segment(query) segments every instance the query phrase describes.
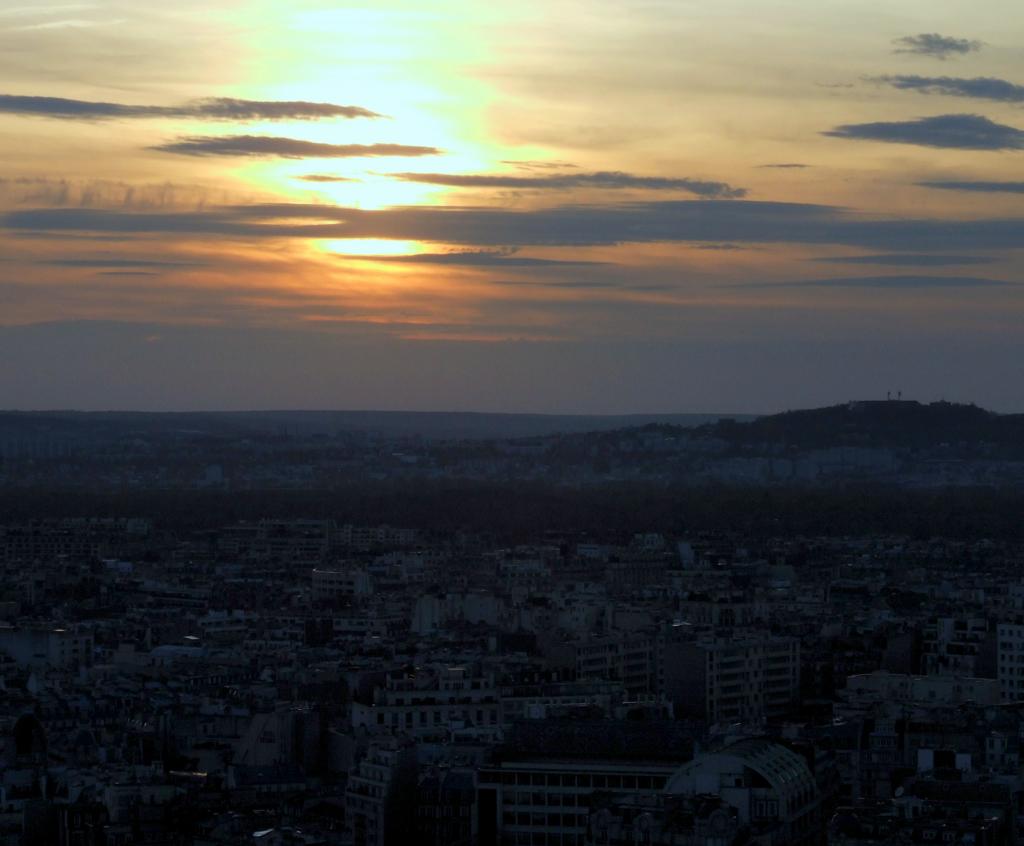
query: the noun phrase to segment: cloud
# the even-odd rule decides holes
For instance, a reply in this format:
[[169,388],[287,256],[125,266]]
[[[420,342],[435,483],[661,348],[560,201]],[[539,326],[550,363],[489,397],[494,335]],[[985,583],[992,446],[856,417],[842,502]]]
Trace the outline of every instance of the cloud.
[[816,262],[839,264],[934,267],[949,266],[990,264],[995,262],[995,258],[984,256],[929,254],[897,254],[879,254],[852,256],[824,257],[812,259]]
[[197,239],[319,239],[382,238],[486,248],[541,246],[595,246],[634,243],[748,244],[762,243],[836,244],[885,252],[947,252],[1024,248],[1024,217],[918,219],[870,217],[835,207],[810,204],[729,200],[678,200],[597,205],[567,205],[535,209],[420,206],[370,210],[311,203],[286,203],[227,206],[187,212],[135,212],[118,209],[44,208],[14,210],[0,216],[0,225],[20,235],[51,237],[150,235],[190,235]]
[[157,269],[166,269],[187,268],[204,266],[202,262],[131,259],[105,258],[74,258],[72,259],[58,259],[42,261],[36,264],[54,267],[116,269],[114,268]]
[[238,202],[254,198],[225,191],[212,191],[208,188],[194,185],[165,183],[159,184],[134,184],[109,180],[67,179],[40,177],[0,178],[0,194],[11,203],[23,205],[34,205],[98,207],[144,210],[182,208],[192,209]]
[[427,264],[466,266],[505,267],[541,267],[603,265],[607,263],[582,260],[548,259],[515,255],[516,250],[490,250],[486,251],[457,251],[442,253],[426,253],[405,255],[353,256],[359,260],[392,263]]
[[502,188],[536,190],[563,190],[579,188],[664,190],[682,190],[699,196],[723,199],[744,197],[747,189],[735,188],[723,182],[696,180],[685,178],[649,177],[614,171],[601,172],[556,174],[543,176],[524,176],[497,174],[393,173],[390,177],[404,181],[450,187],[469,188]]
[[359,106],[303,101],[257,101],[229,98],[213,98],[197,101],[192,105],[183,109],[183,116],[227,120],[314,120],[322,118],[381,118],[380,114]]
[[884,83],[901,90],[911,90],[926,94],[935,94],[988,100],[1000,102],[1019,103],[1024,102],[1024,86],[1001,79],[990,77],[961,78],[947,77],[925,77],[913,75],[873,76],[874,81]]
[[838,278],[831,278],[785,283],[778,287],[832,287],[873,288],[897,290],[902,289],[965,288],[1008,286],[1016,284],[1006,281],[986,278],[959,276],[892,275]]
[[945,190],[986,193],[1001,193],[1024,194],[1024,182],[1014,181],[922,181],[914,184],[920,187],[924,187]]
[[[620,281],[606,281],[590,279],[547,279],[526,278],[522,279],[503,279],[489,280],[490,285],[518,288],[549,288],[571,290],[587,290],[618,291],[634,293],[644,293],[671,290],[670,286],[662,285],[646,285],[624,284]],[[545,308],[578,308],[579,304],[574,301],[567,304],[563,303],[552,304],[545,302]],[[590,297],[588,301],[591,305],[600,301]]]
[[360,182],[361,180],[355,178],[324,174],[307,174],[294,177],[297,179],[303,181],[317,183],[343,183]]
[[500,162],[526,171],[544,171],[555,170],[574,169],[579,166],[570,162],[556,161],[514,160],[504,160]]
[[980,115],[964,114],[948,114],[907,121],[866,123],[843,125],[822,133],[827,136],[849,139],[911,144],[932,147],[998,151],[1024,149],[1024,131],[1011,126],[996,123]]
[[810,168],[811,165],[800,163],[771,163],[760,165],[759,168],[766,169],[803,169]]
[[313,142],[283,137],[242,135],[238,136],[191,136],[150,148],[158,151],[191,156],[223,156],[301,158],[325,158],[417,156],[439,155],[442,151],[434,147],[397,144],[390,143],[341,145]]
[[54,97],[0,94],[0,113],[68,120],[144,119],[149,118],[184,118],[229,121],[277,120],[315,120],[323,118],[380,118],[379,114],[359,106],[303,101],[260,101],[230,98],[206,98],[175,106],[136,105],[79,100]]
[[978,51],[983,47],[983,43],[979,41],[945,36],[935,33],[923,33],[915,35],[907,36],[895,40],[896,48],[895,53],[920,55],[935,58],[941,60]]

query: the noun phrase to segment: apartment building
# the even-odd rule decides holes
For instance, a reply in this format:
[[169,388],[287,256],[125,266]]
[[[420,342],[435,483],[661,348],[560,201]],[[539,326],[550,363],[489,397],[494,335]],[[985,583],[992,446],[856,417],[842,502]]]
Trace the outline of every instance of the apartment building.
[[427,669],[412,675],[388,675],[384,686],[375,687],[370,702],[353,702],[351,708],[352,728],[387,733],[400,733],[421,739],[446,739],[453,729],[473,728],[478,735],[497,737],[500,732],[500,708],[498,690],[493,676],[473,673],[467,667],[448,667],[435,670]]
[[664,647],[664,692],[673,703],[679,716],[703,720],[709,724],[754,723],[784,716],[798,699],[800,683],[800,646],[797,638],[760,635],[743,639],[719,637],[712,639],[693,641],[671,639]]

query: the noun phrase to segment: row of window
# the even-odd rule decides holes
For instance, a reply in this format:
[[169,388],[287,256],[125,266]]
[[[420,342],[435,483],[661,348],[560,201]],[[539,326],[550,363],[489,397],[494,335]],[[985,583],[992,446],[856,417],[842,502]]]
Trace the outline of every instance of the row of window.
[[584,846],[585,840],[585,835],[579,834],[569,834],[538,832],[526,832],[521,831],[506,833],[502,839],[503,846]]
[[493,772],[485,775],[487,781],[513,786],[554,787],[572,787],[590,789],[650,790],[661,790],[669,776],[665,775],[559,773],[515,772]]
[[548,806],[553,807],[577,807],[584,808],[589,807],[592,792],[566,793],[539,791],[535,792],[523,791],[506,792],[504,799],[504,805],[513,809],[522,810]]
[[525,826],[555,828],[561,827],[566,828],[580,828],[586,825],[586,816],[566,813],[510,812],[503,812],[503,823],[507,826]]
[[[473,711],[472,710],[453,711],[446,715],[439,711],[428,712],[423,710],[417,712],[409,711],[404,711],[404,719],[402,713],[393,711],[389,715],[381,711],[377,712],[376,721],[379,726],[389,725],[396,728],[403,726],[409,729],[415,725],[426,726],[430,724],[437,726],[447,722],[451,717],[460,717],[469,721],[473,716]],[[488,724],[496,725],[498,721],[497,709],[481,710],[475,710],[476,725]]]

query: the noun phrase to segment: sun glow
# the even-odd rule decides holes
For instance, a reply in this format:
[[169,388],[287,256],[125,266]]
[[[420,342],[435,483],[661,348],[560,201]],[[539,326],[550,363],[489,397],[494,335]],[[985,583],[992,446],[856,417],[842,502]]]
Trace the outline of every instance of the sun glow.
[[[282,135],[326,144],[360,144],[393,143],[437,148],[439,154],[414,157],[344,158],[240,163],[236,171],[247,183],[306,202],[310,198],[363,209],[441,203],[449,190],[391,179],[389,173],[422,169],[434,172],[469,172],[486,167],[495,153],[483,123],[487,105],[494,93],[487,84],[464,72],[465,68],[485,60],[488,50],[482,38],[469,36],[471,26],[461,1],[439,2],[426,11],[416,4],[394,0],[364,7],[339,8],[325,0],[300,0],[286,10],[270,1],[261,6],[262,27],[252,34],[254,52],[272,59],[249,75],[246,85],[232,93],[252,98],[340,102],[358,105],[380,114],[379,118],[309,122],[299,125],[263,124],[250,127],[253,134]],[[332,177],[338,181],[309,181],[301,178],[311,174]]]
[[[335,205],[370,210],[375,210],[395,206],[434,204],[445,192],[437,187],[392,179],[382,172],[368,172],[361,167],[339,167],[327,162],[316,172],[316,162],[305,162],[301,168],[291,164],[276,168],[277,172],[269,176],[264,182],[282,178],[280,190],[290,194],[300,193],[306,197],[311,197],[321,202],[325,200]],[[312,173],[324,173],[340,180],[331,182],[314,182],[301,178]],[[378,164],[376,170],[383,170],[382,166]]]
[[395,256],[415,255],[425,251],[424,245],[417,241],[386,239],[371,239],[335,239],[321,241],[319,245],[323,251],[334,255],[352,257]]

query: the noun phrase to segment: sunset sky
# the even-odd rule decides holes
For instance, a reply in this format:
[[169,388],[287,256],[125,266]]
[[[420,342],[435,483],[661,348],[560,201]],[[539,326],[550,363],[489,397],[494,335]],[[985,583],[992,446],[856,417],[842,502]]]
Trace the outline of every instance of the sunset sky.
[[338,3],[315,0],[215,0],[55,2],[0,0],[0,408],[161,409],[348,408],[557,412],[764,412],[902,392],[908,398],[971,401],[999,410],[1024,412],[1024,21],[1019,0],[701,0],[556,0]]

